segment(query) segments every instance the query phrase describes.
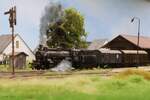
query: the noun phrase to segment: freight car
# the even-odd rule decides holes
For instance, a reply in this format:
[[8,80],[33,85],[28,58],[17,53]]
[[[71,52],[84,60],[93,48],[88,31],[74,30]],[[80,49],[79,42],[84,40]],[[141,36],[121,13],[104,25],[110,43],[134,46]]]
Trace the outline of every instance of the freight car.
[[122,55],[121,51],[117,50],[102,49],[100,49],[99,52],[100,55],[99,58],[100,56],[99,61],[99,66],[102,67],[102,68],[107,66],[116,67],[122,66]]
[[130,67],[140,65],[146,65],[150,63],[149,57],[147,52],[143,50],[139,50],[138,53],[139,54],[137,57],[137,50],[116,50],[104,49],[100,49],[98,50],[78,50],[74,56],[73,54],[72,61],[72,62],[75,68],[91,68],[101,66],[99,67],[103,68],[107,66],[112,67],[128,67],[128,66]]
[[100,55],[98,50],[74,50],[76,51],[73,50],[72,52],[76,53],[76,54],[72,56],[72,63],[73,67],[81,69],[86,68],[91,68],[99,66],[99,60],[100,56],[99,58]]
[[33,63],[33,68],[38,69],[47,69],[55,67],[58,64],[63,60],[65,59],[69,60],[72,64],[72,68],[73,67],[77,69],[89,68],[98,67],[98,66],[103,67],[107,65],[108,66],[113,67],[130,66],[134,66],[138,64],[141,65],[145,65],[149,63],[149,58],[147,52],[141,50],[139,51],[139,55],[137,58],[137,51],[135,50],[111,50],[107,49],[93,50],[72,49],[59,49],[61,48],[53,49],[49,48],[41,46],[40,46],[38,50],[35,55],[36,56],[36,60]]
[[147,52],[143,50],[139,50],[138,52],[138,56],[137,54],[137,50],[121,50],[122,54],[122,62],[124,66],[133,66],[142,65],[146,65],[150,63],[149,57]]

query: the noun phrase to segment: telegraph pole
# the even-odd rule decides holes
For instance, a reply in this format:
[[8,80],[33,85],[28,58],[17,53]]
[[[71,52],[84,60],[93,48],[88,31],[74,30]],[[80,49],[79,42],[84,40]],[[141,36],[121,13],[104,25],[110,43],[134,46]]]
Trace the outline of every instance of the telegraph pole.
[[138,31],[137,44],[137,61],[138,59],[137,63],[138,63],[136,67],[137,67],[137,69],[140,64],[140,60],[139,49],[140,37],[140,30],[141,22],[140,18],[136,17],[135,17],[130,21],[133,22],[134,22],[135,19],[139,20],[138,21]]
[[9,21],[10,27],[12,30],[12,63],[11,61],[12,65],[12,73],[14,76],[15,72],[15,68],[14,57],[15,59],[14,55],[15,51],[14,44],[14,27],[16,24],[16,6],[12,7],[11,9],[8,9],[10,10],[4,13],[5,15],[9,14]]

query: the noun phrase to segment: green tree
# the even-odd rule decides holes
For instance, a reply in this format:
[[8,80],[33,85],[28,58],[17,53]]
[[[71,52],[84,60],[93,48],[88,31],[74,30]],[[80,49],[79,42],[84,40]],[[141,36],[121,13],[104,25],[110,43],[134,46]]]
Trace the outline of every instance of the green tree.
[[69,48],[84,48],[88,45],[86,43],[86,39],[87,33],[85,32],[84,25],[84,18],[76,9],[72,8],[69,8],[64,10],[64,16],[62,16],[62,18],[58,20],[54,23],[51,23],[49,26],[49,31],[47,33],[48,38],[49,38],[47,42],[48,46],[51,47],[56,48],[54,47]]

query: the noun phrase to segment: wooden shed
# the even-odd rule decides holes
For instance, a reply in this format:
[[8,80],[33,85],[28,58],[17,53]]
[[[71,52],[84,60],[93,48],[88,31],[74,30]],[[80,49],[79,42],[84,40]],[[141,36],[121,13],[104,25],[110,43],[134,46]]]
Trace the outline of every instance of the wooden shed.
[[[28,55],[26,53],[22,52],[15,52],[14,56],[15,56],[14,60],[15,66],[15,68],[22,69],[26,67],[26,58]],[[10,63],[9,63],[11,67],[12,65],[12,55],[10,55]]]
[[150,37],[148,37],[140,36],[139,41],[139,45],[137,45],[137,39],[138,37],[137,36],[129,35],[118,35],[117,37],[113,39],[103,46],[105,48],[109,48],[115,50],[137,50],[137,49],[141,50],[150,51],[150,44],[149,46],[150,42]]
[[[136,36],[131,35],[127,35],[123,34],[125,35],[119,35],[113,39],[103,46],[104,48],[108,48],[114,50],[122,50],[122,52],[124,56],[125,61],[122,62],[129,64],[127,63],[134,62],[136,64],[141,62],[144,63],[142,62],[146,63],[150,63],[150,37],[140,36],[139,39],[139,45],[137,45],[137,41],[138,37]],[[130,60],[132,59],[133,61]],[[133,59],[134,58],[136,59]]]

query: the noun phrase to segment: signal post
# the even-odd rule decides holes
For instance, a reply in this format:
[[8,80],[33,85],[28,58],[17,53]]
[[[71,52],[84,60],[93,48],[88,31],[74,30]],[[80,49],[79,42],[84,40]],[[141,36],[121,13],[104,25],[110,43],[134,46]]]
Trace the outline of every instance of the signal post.
[[15,68],[14,57],[15,59],[14,55],[15,51],[14,44],[14,27],[16,24],[16,6],[12,7],[11,9],[8,9],[10,10],[4,13],[5,15],[9,15],[9,23],[10,27],[12,30],[12,73],[14,76],[15,72]]

